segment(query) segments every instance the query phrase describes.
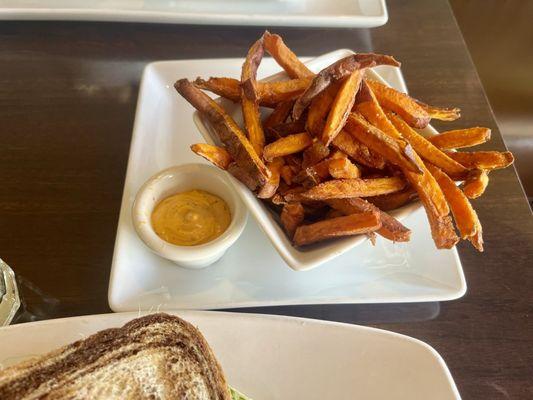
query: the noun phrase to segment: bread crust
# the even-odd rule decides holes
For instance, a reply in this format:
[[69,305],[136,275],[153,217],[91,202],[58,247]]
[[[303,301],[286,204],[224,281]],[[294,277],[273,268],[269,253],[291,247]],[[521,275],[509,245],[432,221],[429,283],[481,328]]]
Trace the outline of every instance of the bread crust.
[[[171,355],[167,361],[173,363],[183,362],[192,363],[193,376],[179,375],[179,378],[192,381],[194,377],[200,374],[209,391],[209,399],[218,400],[231,400],[231,396],[221,367],[204,337],[194,326],[178,317],[162,313],[148,315],[132,320],[120,328],[107,329],[53,351],[47,354],[0,371],[0,399],[6,400],[44,397],[48,399],[77,398],[76,393],[65,391],[66,386],[79,387],[80,380],[93,374],[110,363],[127,363],[129,358],[143,351],[158,351],[163,350]],[[170,394],[170,399],[182,398],[182,392]],[[185,356],[182,358],[173,356],[172,349],[177,350],[173,353]],[[169,378],[176,379],[175,375]],[[43,391],[43,387],[48,389]]]

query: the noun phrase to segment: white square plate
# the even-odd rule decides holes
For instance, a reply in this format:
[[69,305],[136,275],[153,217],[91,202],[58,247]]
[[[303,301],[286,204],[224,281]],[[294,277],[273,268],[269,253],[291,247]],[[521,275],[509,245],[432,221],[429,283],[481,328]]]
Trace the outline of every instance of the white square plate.
[[[309,270],[335,258],[367,240],[365,235],[350,236],[299,248],[293,245],[272,213],[264,203],[259,199],[243,184],[236,179],[230,176],[230,181],[248,209],[280,255],[291,268],[298,271]],[[313,59],[305,64],[316,73],[336,61],[355,53],[349,50],[338,50]],[[208,120],[197,111],[194,111],[194,120],[205,140],[212,144],[220,144],[216,133],[212,128]],[[240,105],[223,98],[217,100],[239,125],[243,127],[243,119]],[[401,221],[410,214],[421,207],[420,202],[415,202],[393,211],[390,214]],[[366,72],[365,76],[372,79],[387,84],[377,73],[371,69]],[[280,73],[265,79],[267,81],[274,81],[286,78],[286,74]],[[429,136],[438,133],[429,125],[423,132]]]
[[[254,399],[307,399],[391,399],[404,400],[419,399],[448,400],[460,398],[452,377],[443,359],[432,347],[418,340],[387,331],[352,325],[286,317],[246,314],[180,311],[178,315],[198,327],[206,338],[222,366],[229,383]],[[16,325],[0,329],[0,342],[10,346],[0,346],[0,367],[14,364],[30,357],[42,354],[104,329],[121,326],[139,315],[136,313],[123,313],[69,318]]]
[[[238,76],[243,59],[215,59],[156,62],[146,66],[141,84],[113,259],[108,295],[110,307],[115,311],[129,311],[159,307],[163,309],[205,309],[300,304],[349,303],[379,303],[451,300],[462,296],[466,290],[466,284],[456,250],[435,250],[424,213],[421,209],[402,221],[413,231],[411,242],[395,244],[378,238],[375,248],[366,242],[337,258],[311,271],[297,272],[288,268],[253,219],[249,219],[243,234],[220,261],[208,268],[197,271],[186,270],[152,253],[135,234],[131,219],[131,207],[137,191],[148,178],[162,169],[178,164],[204,161],[189,150],[189,146],[203,140],[192,120],[193,108],[174,91],[173,84],[177,78],[211,77],[215,65],[219,76]],[[395,88],[406,90],[401,74],[396,68],[378,67],[379,74]],[[272,59],[264,59],[259,72],[262,77],[278,72],[279,68]]]
[[167,23],[229,25],[290,26],[345,27],[367,28],[381,26],[387,22],[388,16],[385,0],[208,0],[100,0],[96,1],[78,0],[2,0],[0,10],[0,20],[76,20],[99,21]]

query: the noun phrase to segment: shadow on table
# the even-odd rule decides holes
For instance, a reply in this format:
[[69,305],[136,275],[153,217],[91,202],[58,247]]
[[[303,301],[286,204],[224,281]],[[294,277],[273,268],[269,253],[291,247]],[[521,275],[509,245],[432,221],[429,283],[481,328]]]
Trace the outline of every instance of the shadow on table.
[[266,307],[227,309],[223,311],[265,314],[283,315],[356,324],[399,323],[427,321],[434,319],[440,314],[440,302],[427,302],[425,303],[372,304],[346,304],[286,306]]

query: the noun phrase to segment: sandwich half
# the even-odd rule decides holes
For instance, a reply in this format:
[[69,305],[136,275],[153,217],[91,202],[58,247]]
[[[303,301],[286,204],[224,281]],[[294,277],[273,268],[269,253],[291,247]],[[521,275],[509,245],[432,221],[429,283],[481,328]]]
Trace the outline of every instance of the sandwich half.
[[0,371],[0,400],[20,399],[176,399],[231,400],[232,396],[221,368],[204,337],[194,326],[178,317],[165,314],[153,314],[130,321],[121,328],[107,329],[42,356],[5,369]]

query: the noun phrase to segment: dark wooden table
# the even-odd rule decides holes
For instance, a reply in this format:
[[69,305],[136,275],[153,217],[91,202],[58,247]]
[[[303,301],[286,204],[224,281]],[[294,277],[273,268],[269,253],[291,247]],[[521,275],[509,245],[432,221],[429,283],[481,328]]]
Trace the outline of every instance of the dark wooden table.
[[[20,321],[109,312],[106,295],[113,247],[140,77],[144,65],[155,60],[243,56],[251,40],[261,34],[262,28],[63,22],[1,22],[0,27],[0,256],[16,270],[26,307]],[[251,310],[365,324],[404,333],[428,342],[445,357],[464,399],[532,398],[533,365],[532,321],[533,219],[513,168],[493,173],[487,193],[474,203],[484,224],[486,252],[478,255],[469,245],[461,244],[459,250],[469,288],[464,299],[442,303],[284,307]],[[340,47],[391,53],[403,62],[403,70],[412,94],[434,104],[461,106],[463,113],[460,126],[489,126],[494,138],[486,148],[504,150],[504,144],[447,1],[389,1],[390,20],[386,26],[370,30],[344,29],[276,29],[299,55],[314,56]]]

